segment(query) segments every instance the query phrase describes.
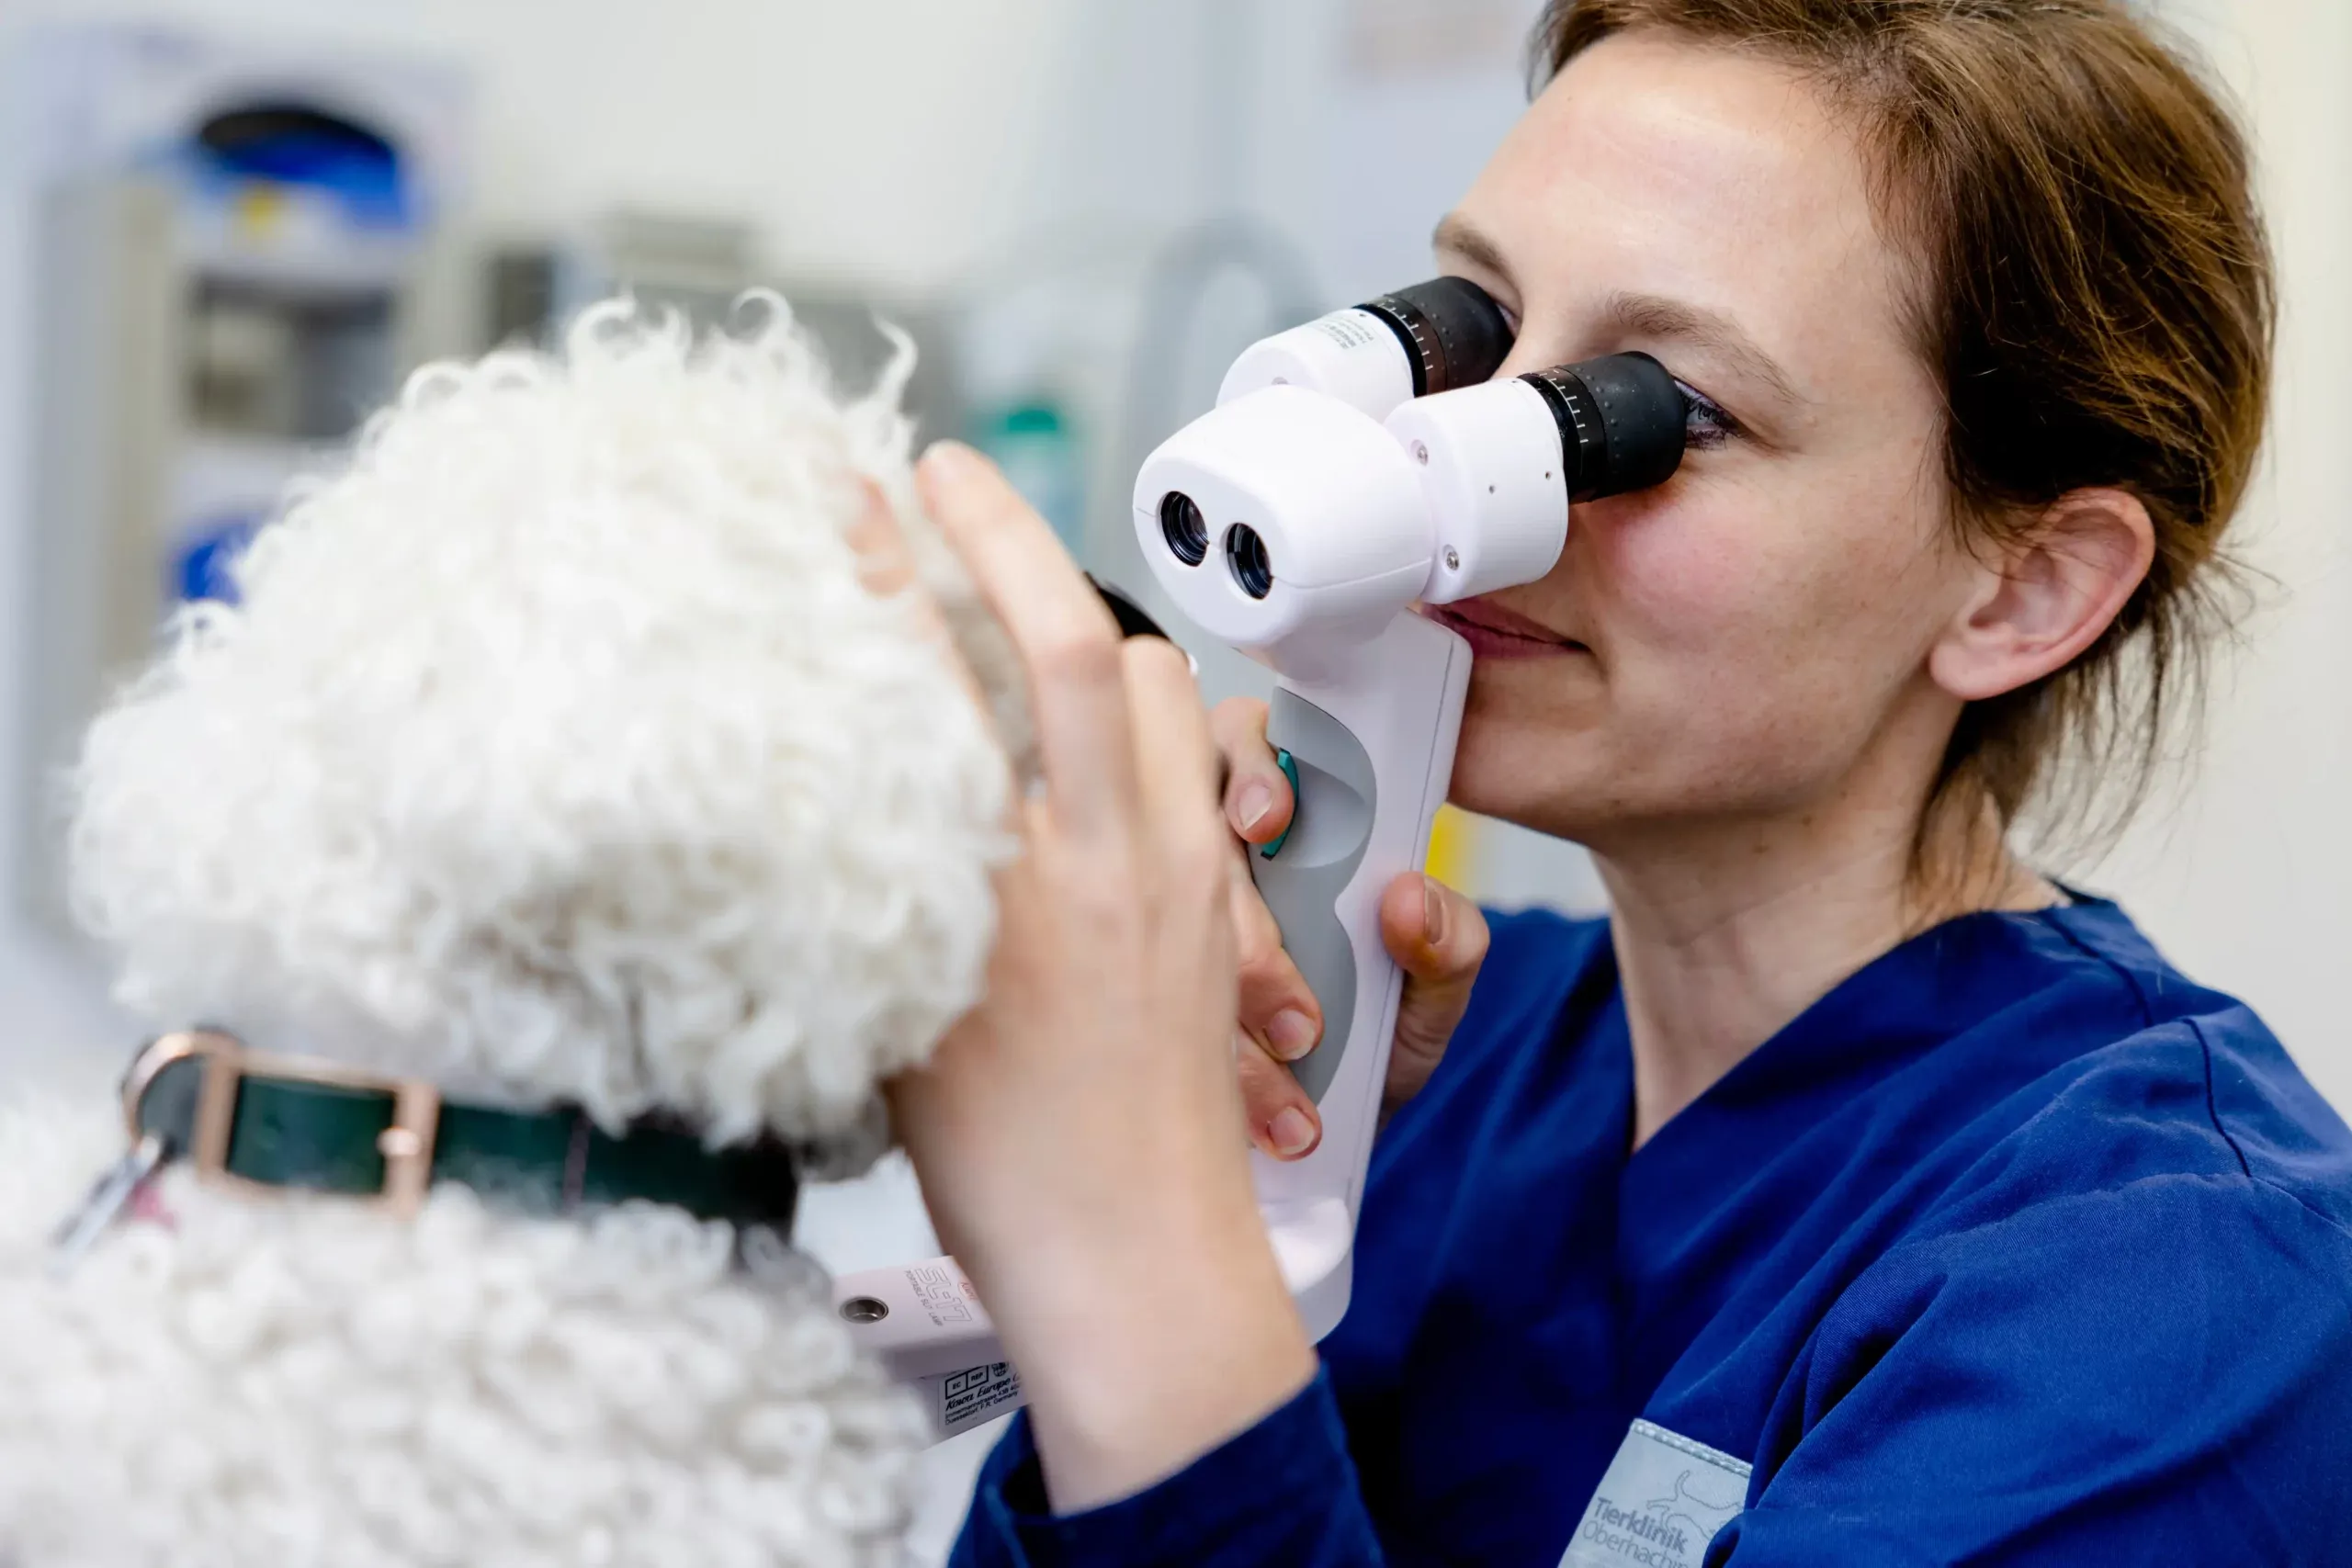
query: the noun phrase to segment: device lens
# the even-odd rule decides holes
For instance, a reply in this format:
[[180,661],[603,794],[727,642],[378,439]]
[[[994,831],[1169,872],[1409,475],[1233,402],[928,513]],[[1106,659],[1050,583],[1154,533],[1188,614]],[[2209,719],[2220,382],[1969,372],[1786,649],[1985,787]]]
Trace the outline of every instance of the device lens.
[[1263,600],[1270,593],[1273,580],[1272,570],[1262,538],[1248,525],[1237,524],[1227,533],[1226,550],[1234,579],[1252,600]]
[[1208,551],[1209,536],[1206,523],[1201,509],[1191,498],[1181,492],[1171,492],[1161,502],[1160,512],[1163,536],[1170,550],[1187,566],[1199,566]]

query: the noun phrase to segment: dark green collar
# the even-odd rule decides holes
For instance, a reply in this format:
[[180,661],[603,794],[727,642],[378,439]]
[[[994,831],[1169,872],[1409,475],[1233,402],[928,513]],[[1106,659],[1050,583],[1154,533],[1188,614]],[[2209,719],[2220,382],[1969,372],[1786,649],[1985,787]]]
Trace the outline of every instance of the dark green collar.
[[142,1051],[126,1079],[123,1097],[132,1138],[158,1137],[165,1158],[189,1158],[202,1173],[260,1185],[378,1200],[412,1213],[434,1182],[458,1181],[502,1208],[552,1214],[636,1199],[682,1208],[700,1217],[789,1232],[797,1193],[792,1150],[774,1141],[713,1152],[692,1130],[644,1122],[611,1137],[576,1108],[522,1111],[444,1100],[431,1086],[308,1060],[263,1055],[220,1032],[198,1031],[164,1036]]

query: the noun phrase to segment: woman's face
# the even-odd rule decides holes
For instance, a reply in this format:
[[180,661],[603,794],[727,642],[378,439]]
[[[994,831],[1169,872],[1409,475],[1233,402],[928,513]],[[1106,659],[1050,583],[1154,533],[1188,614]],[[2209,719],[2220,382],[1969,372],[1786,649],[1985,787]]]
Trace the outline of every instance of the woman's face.
[[1441,263],[1492,290],[1521,327],[1508,375],[1629,349],[1651,353],[1697,395],[1682,468],[1662,488],[1577,507],[1563,558],[1544,580],[1430,612],[1469,637],[1477,656],[1453,791],[1458,804],[1607,849],[1631,830],[1809,812],[1860,788],[1910,809],[1924,793],[1960,706],[1927,677],[1927,653],[1968,593],[1968,561],[1948,540],[1938,389],[1906,320],[1902,257],[1878,229],[1860,147],[1808,85],[1773,63],[1669,38],[1634,35],[1611,39],[1575,60],[1530,110],[1439,235]]

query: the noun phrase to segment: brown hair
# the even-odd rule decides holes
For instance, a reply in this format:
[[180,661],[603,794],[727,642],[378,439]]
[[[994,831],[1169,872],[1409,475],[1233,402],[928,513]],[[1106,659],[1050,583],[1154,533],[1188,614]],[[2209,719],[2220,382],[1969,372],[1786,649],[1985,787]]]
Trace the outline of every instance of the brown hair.
[[2074,664],[2032,686],[1968,706],[1950,740],[1917,841],[1920,858],[1939,822],[2007,828],[2055,774],[2071,780],[2075,830],[2103,843],[2145,795],[2182,695],[2194,709],[2205,652],[2232,618],[2234,580],[2217,547],[2249,483],[2266,417],[2275,308],[2270,262],[2240,130],[2186,62],[2113,0],[1550,0],[1535,39],[1539,81],[1612,33],[1657,28],[1792,64],[1860,120],[1877,165],[1880,220],[1916,259],[1917,335],[1946,395],[1946,463],[1959,525],[1976,541],[2030,532],[2040,511],[2072,489],[2112,485],[2138,496],[2154,522],[2155,556],[2146,578],[2103,637]]

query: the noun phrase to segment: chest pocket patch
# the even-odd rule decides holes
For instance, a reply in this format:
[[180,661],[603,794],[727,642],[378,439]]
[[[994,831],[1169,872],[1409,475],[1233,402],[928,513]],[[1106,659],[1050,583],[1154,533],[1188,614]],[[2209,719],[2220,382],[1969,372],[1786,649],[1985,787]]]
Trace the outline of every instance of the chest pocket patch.
[[1751,1465],[1645,1420],[1636,1419],[1595,1491],[1558,1568],[1699,1568],[1712,1537],[1742,1510]]

